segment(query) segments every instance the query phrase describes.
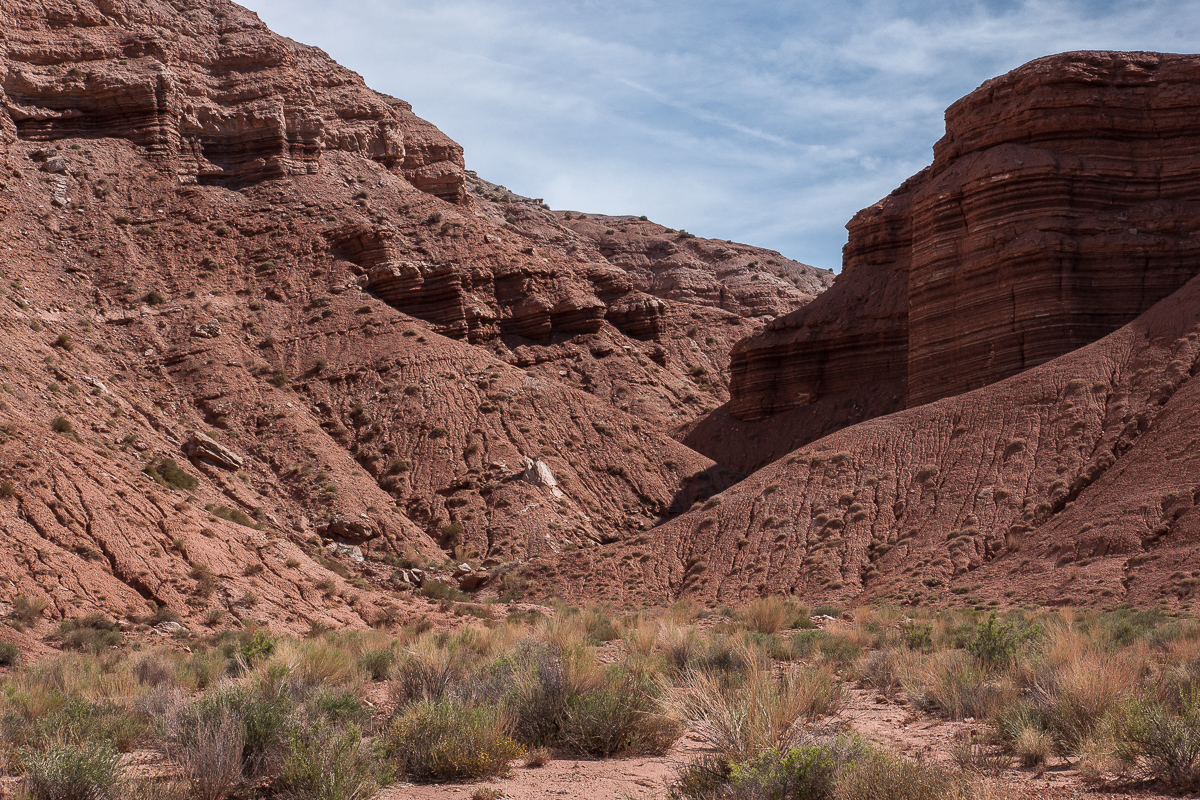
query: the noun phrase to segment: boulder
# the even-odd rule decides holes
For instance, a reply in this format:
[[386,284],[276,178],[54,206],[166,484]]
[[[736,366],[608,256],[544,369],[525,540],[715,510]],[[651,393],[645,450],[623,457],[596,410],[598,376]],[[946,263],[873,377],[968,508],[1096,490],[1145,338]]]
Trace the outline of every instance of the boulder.
[[193,432],[183,449],[186,455],[191,459],[207,462],[217,467],[231,471],[236,471],[240,469],[243,463],[243,459],[233,451],[203,433]]

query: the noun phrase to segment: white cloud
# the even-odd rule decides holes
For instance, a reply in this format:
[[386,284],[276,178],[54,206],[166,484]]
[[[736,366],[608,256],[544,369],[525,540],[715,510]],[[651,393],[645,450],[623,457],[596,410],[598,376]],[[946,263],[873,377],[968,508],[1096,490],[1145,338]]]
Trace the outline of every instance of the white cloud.
[[946,106],[987,79],[1037,56],[1078,48],[1192,50],[1200,32],[1200,0],[991,0],[849,0],[838,4],[713,0],[581,0],[568,4],[538,0],[342,0],[248,0],[274,30],[323,48],[365,77],[370,86],[413,102],[415,110],[464,145],[469,165],[484,176],[563,208],[612,213],[644,213],[664,223],[703,235],[753,242],[822,266],[838,266],[845,222],[929,161]]

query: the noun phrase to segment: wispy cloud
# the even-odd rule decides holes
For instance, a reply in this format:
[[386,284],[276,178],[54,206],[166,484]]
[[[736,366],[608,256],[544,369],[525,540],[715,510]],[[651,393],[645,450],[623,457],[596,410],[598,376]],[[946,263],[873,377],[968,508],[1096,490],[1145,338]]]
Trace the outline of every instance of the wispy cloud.
[[247,0],[276,31],[325,49],[379,90],[410,100],[417,111],[464,145],[469,165],[484,176],[559,207],[613,213],[640,213],[699,234],[762,244],[820,266],[838,267],[846,220],[926,164],[942,131],[944,108],[985,80],[1041,55],[1075,49],[1195,50],[1200,39],[1200,0],[850,0],[837,4],[712,0],[582,0],[567,4],[545,0],[342,0]]

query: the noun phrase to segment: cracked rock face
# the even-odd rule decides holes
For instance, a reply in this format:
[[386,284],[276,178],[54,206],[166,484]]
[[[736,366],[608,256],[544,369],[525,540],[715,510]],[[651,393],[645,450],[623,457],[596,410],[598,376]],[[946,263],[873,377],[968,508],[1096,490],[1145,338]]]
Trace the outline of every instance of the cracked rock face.
[[[585,225],[464,171],[461,148],[402,101],[380,95],[320,51],[274,35],[252,13],[222,0],[176,2],[0,0],[0,250],[4,255],[5,293],[0,298],[0,362],[8,369],[0,415],[0,482],[10,483],[0,514],[0,603],[20,594],[49,598],[51,619],[99,611],[128,620],[162,604],[198,631],[218,608],[226,620],[269,619],[273,630],[305,631],[311,623],[355,627],[427,612],[424,601],[406,598],[399,610],[392,592],[447,575],[398,574],[390,562],[441,563],[457,549],[489,567],[538,559],[540,554],[632,537],[732,484],[739,476],[675,440],[670,433],[726,399],[728,350],[769,316],[808,302],[830,273],[788,262],[794,281],[769,276],[751,263],[779,256],[745,245],[687,238],[634,216],[603,222],[632,244],[610,259]],[[535,484],[510,478],[524,454],[536,455]],[[322,537],[347,540],[348,549],[324,550]],[[201,586],[192,575],[196,563],[212,570]]]

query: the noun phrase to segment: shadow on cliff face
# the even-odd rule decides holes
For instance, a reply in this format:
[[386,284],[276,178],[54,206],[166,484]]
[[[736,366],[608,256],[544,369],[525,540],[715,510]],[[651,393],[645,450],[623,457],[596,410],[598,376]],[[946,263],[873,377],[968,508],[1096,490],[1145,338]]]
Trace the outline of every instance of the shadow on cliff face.
[[698,504],[704,503],[714,496],[735,485],[748,476],[717,464],[687,476],[683,480],[681,488],[674,496],[668,508],[666,517],[661,522],[686,512]]

